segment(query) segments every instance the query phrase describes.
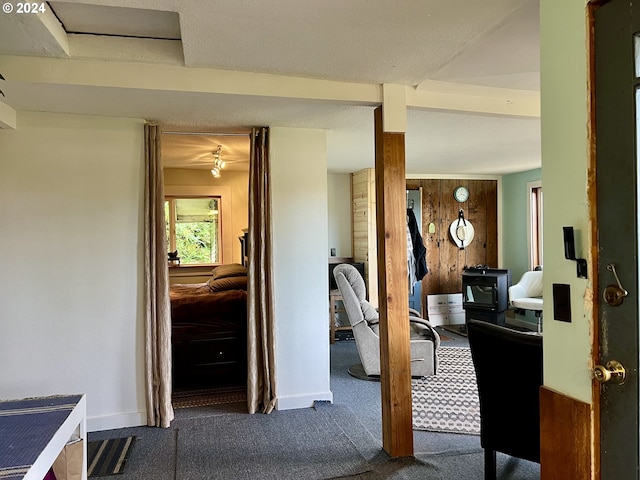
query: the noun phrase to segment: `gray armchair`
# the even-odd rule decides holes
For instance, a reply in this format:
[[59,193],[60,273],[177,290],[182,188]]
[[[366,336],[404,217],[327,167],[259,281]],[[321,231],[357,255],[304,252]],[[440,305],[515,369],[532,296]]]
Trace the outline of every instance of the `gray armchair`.
[[[377,311],[366,299],[365,283],[357,269],[351,265],[341,264],[334,268],[333,274],[343,299],[344,304],[353,332],[358,352],[362,363],[349,368],[349,373],[359,378],[365,377],[371,379],[379,378],[380,372],[380,351],[378,330],[379,326],[379,316]],[[440,339],[438,334],[427,320],[421,318],[417,311],[410,309],[410,315],[409,319],[411,326],[410,336],[411,366],[411,374],[415,377],[421,377],[436,374],[437,360],[436,351],[440,343]]]

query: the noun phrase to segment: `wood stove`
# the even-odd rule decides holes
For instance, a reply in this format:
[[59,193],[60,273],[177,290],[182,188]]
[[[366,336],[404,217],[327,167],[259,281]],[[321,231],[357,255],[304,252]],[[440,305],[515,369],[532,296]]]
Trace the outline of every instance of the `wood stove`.
[[482,266],[466,267],[462,275],[463,307],[465,311],[465,318],[467,322],[471,318],[497,324],[505,325],[505,313],[508,308],[508,289],[511,285],[511,272],[507,269],[499,269]]

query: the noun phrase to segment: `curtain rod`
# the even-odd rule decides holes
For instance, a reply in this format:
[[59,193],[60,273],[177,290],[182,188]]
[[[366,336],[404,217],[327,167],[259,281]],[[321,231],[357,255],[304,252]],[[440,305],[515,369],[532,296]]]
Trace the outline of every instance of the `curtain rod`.
[[187,135],[210,136],[227,136],[231,137],[236,136],[251,136],[251,133],[227,133],[205,132],[192,132],[170,131],[163,131],[162,134],[175,135]]

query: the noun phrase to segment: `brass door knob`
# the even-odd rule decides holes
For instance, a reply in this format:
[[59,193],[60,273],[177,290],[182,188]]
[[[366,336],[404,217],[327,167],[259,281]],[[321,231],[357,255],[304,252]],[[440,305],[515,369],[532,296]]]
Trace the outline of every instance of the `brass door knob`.
[[614,264],[608,264],[606,268],[612,272],[618,285],[610,285],[605,288],[603,292],[603,296],[605,303],[611,306],[615,307],[620,306],[623,302],[624,298],[629,294],[627,290],[623,288],[619,278],[616,271]]
[[623,384],[626,378],[626,372],[624,367],[619,361],[611,360],[604,366],[600,365],[596,365],[593,371],[594,377],[598,382],[603,383],[611,382],[619,385]]
[[615,285],[609,285],[604,289],[603,294],[603,298],[606,304],[610,306],[615,307],[620,306],[623,302],[624,298],[628,295],[628,292]]

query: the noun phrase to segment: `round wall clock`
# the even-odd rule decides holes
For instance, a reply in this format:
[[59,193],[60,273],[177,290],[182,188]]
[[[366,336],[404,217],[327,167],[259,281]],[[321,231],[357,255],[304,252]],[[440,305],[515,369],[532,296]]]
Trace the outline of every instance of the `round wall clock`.
[[458,186],[454,191],[453,195],[454,195],[455,200],[461,203],[466,201],[469,197],[469,192],[467,188],[463,186]]

